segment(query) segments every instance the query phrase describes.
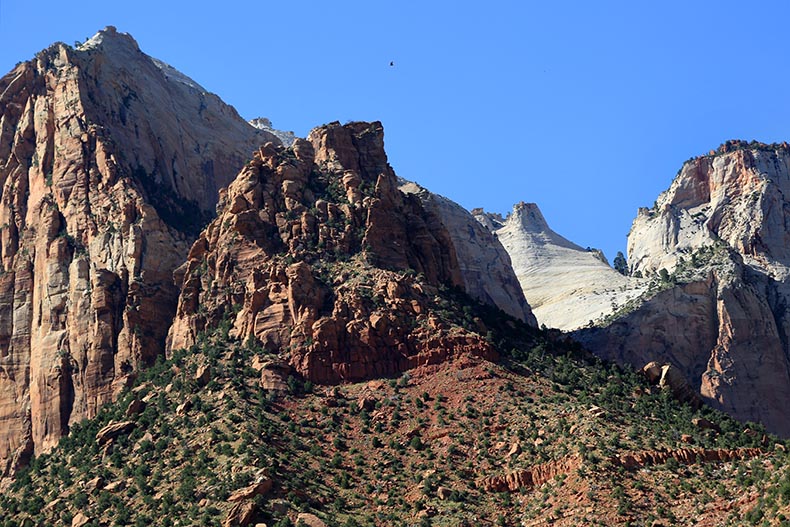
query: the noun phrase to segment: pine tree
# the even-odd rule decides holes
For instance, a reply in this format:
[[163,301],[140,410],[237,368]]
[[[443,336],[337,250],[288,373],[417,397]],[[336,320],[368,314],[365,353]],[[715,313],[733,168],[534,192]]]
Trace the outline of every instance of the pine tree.
[[618,251],[616,257],[614,258],[613,265],[614,269],[623,275],[628,275],[628,268],[627,261],[625,257],[621,251]]

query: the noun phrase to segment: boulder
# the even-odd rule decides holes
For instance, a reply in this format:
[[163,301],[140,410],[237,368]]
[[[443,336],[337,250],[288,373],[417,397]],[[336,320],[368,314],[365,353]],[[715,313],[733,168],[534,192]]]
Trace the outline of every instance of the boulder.
[[91,518],[87,516],[82,512],[78,512],[72,517],[71,527],[82,527],[91,521]]
[[327,527],[326,523],[319,518],[315,515],[310,513],[298,513],[296,520],[296,524],[303,523],[307,527]]
[[241,502],[235,503],[228,513],[222,524],[222,527],[245,527],[251,523],[255,514],[255,503],[250,501]]
[[273,485],[273,480],[266,478],[247,487],[234,491],[227,500],[231,502],[237,502],[247,500],[253,498],[258,495],[263,495],[269,492]]
[[145,402],[139,399],[133,399],[128,406],[125,413],[126,417],[132,417],[141,413],[145,410],[146,404]]
[[114,493],[120,492],[126,488],[126,480],[117,480],[107,484],[104,488],[107,492]]
[[721,430],[718,424],[714,423],[707,419],[702,417],[696,417],[692,419],[692,424],[699,429],[704,430],[712,430],[720,434]]
[[198,383],[199,386],[205,386],[209,381],[211,377],[211,372],[209,366],[204,364],[205,365],[199,365],[194,376],[194,380]]
[[136,423],[132,421],[114,422],[111,421],[108,425],[99,430],[96,436],[97,443],[101,446],[113,440],[117,437],[128,433],[135,428]]
[[176,414],[179,415],[184,415],[192,408],[193,404],[191,400],[192,399],[187,399],[177,406],[176,410]]

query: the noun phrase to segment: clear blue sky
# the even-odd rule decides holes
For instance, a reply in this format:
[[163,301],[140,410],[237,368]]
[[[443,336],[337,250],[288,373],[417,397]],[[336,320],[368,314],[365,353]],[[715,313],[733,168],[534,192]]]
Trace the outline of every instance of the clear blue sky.
[[108,24],[133,35],[145,52],[171,64],[236,107],[243,117],[269,116],[276,127],[304,135],[314,126],[334,120],[382,120],[390,162],[400,176],[413,180],[466,206],[506,213],[516,201],[536,201],[555,230],[579,244],[602,248],[611,261],[617,250],[625,250],[626,235],[639,206],[649,206],[669,184],[683,161],[733,138],[770,142],[790,139],[790,111],[788,53],[790,49],[790,2],[683,1],[513,2],[306,1],[167,2],[53,1],[0,0],[0,69],[4,72],[54,41],[83,40]]

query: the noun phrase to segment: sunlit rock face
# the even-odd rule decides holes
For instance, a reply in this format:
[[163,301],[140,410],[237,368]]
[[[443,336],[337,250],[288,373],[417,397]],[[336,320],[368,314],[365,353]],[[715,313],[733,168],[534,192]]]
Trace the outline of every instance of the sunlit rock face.
[[551,229],[536,204],[522,202],[515,205],[512,211],[506,218],[478,209],[472,211],[479,222],[493,232],[498,240],[508,253],[514,270],[524,294],[539,324],[564,330],[573,330],[598,321],[646,291],[646,281],[624,276],[610,267],[600,251],[583,248],[563,237]]
[[538,324],[525,298],[511,264],[510,256],[494,234],[476,220],[475,216],[461,206],[445,197],[433,193],[415,183],[401,180],[400,188],[403,192],[416,195],[421,199],[423,206],[432,211],[446,226],[455,248],[465,290],[473,297],[482,302],[497,307],[508,314],[533,326]]
[[200,228],[213,214],[219,188],[228,184],[256,147],[267,141],[279,142],[274,136],[249,126],[233,109],[172,68],[143,54],[130,36],[109,27],[76,49],[57,43],[0,78],[0,282],[0,475],[8,474],[32,455],[51,449],[70,424],[93,415],[125,385],[138,367],[163,353],[167,328],[175,310],[178,293],[171,274],[183,261]]
[[790,396],[789,329],[788,314],[790,254],[790,151],[787,144],[771,145],[730,141],[712,153],[686,162],[668,190],[660,195],[653,209],[640,209],[628,238],[630,271],[660,281],[662,290],[631,312],[605,327],[579,333],[579,338],[601,355],[640,367],[651,361],[674,364],[706,401],[741,420],[763,422],[772,432],[790,436],[790,416],[785,409]]
[[176,317],[168,337],[168,349],[186,348],[200,341],[202,332],[219,329],[244,342],[254,342],[293,373],[313,382],[332,383],[380,377],[470,354],[491,359],[497,357],[482,320],[470,320],[468,327],[460,323],[460,305],[456,297],[465,286],[452,238],[440,218],[415,195],[401,192],[385,153],[381,122],[334,123],[314,129],[306,139],[297,139],[289,149],[270,145],[261,148],[222,195],[216,219],[202,232],[176,276],[182,285]]

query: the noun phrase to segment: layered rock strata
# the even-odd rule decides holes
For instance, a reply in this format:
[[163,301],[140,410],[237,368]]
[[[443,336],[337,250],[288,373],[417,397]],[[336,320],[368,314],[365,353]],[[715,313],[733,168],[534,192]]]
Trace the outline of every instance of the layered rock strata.
[[220,186],[226,185],[260,142],[277,139],[246,124],[234,110],[176,71],[142,53],[132,38],[109,27],[77,49],[57,43],[0,78],[0,363],[0,476],[6,475],[32,455],[50,449],[73,422],[94,416],[99,406],[113,398],[140,364],[148,363],[163,352],[168,320],[174,315],[178,291],[172,282],[172,270],[182,263],[203,219],[210,216]]
[[230,336],[246,341],[251,337],[310,381],[328,383],[390,375],[421,365],[439,362],[462,352],[495,358],[480,320],[469,320],[472,329],[463,327],[460,306],[447,298],[464,284],[451,238],[440,219],[422,206],[418,197],[401,193],[383,148],[383,131],[380,123],[331,124],[312,131],[306,141],[298,138],[290,149],[265,144],[222,195],[218,215],[190,249],[188,260],[176,276],[182,285],[177,315],[168,337],[170,350],[196,344],[202,331],[224,327]]
[[645,281],[624,276],[612,269],[599,251],[582,248],[558,234],[550,228],[536,204],[522,202],[515,205],[512,212],[506,218],[478,209],[472,211],[479,222],[494,233],[509,254],[514,270],[527,301],[539,323],[547,326],[564,330],[571,330],[586,326],[617,310],[644,292],[646,288]]
[[[765,455],[764,451],[758,448],[720,449],[686,448],[673,450],[644,451],[616,454],[608,458],[608,463],[612,466],[632,470],[663,464],[672,459],[681,464],[690,465],[705,463],[723,463],[735,460],[747,460]],[[559,476],[567,475],[583,466],[583,458],[578,455],[571,455],[560,459],[547,462],[530,468],[499,475],[482,477],[476,480],[477,487],[490,492],[511,492],[531,490],[553,480]]]
[[512,267],[510,256],[495,235],[478,222],[471,213],[456,203],[442,196],[433,193],[415,183],[400,179],[400,190],[406,193],[418,195],[425,207],[441,218],[449,233],[456,251],[464,287],[468,294],[482,302],[499,308],[506,313],[533,326],[537,326],[537,322],[527,301]]
[[790,397],[790,321],[787,308],[790,298],[790,226],[788,219],[790,188],[790,150],[787,145],[767,145],[732,141],[708,155],[688,161],[652,209],[641,209],[630,231],[628,245],[632,273],[642,274],[660,285],[658,293],[606,327],[578,333],[578,337],[599,355],[640,367],[651,361],[672,364],[707,402],[743,421],[761,422],[772,432],[790,436],[790,419],[785,406]]

